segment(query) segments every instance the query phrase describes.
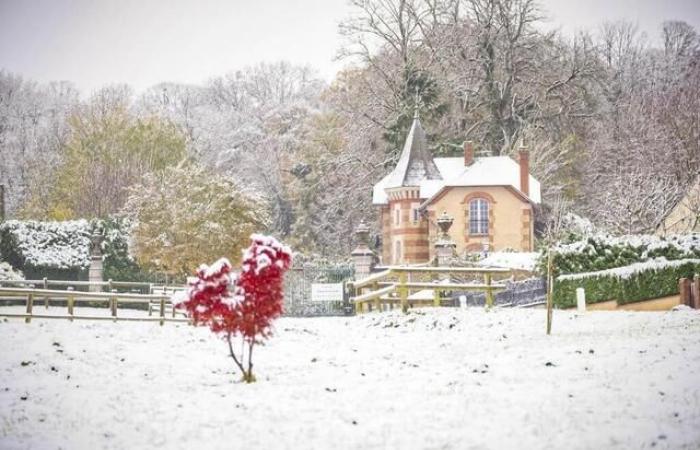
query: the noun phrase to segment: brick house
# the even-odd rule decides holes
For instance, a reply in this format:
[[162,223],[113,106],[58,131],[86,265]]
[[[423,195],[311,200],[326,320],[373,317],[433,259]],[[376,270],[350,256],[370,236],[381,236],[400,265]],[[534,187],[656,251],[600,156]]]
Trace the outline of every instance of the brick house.
[[373,187],[373,204],[378,206],[382,229],[382,263],[387,264],[409,264],[426,262],[434,257],[434,243],[438,235],[437,217],[445,211],[455,219],[449,233],[458,254],[485,250],[496,251],[508,249],[519,251],[532,251],[534,247],[534,206],[540,202],[540,184],[529,172],[529,154],[525,148],[520,149],[518,163],[507,156],[476,157],[470,142],[464,143],[464,157],[433,158],[428,150],[425,133],[416,112],[396,167]]

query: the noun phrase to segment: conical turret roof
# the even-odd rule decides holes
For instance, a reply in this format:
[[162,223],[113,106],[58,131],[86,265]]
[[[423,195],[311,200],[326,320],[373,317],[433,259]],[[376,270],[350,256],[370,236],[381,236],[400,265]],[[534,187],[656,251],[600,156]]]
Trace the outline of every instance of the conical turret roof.
[[385,188],[386,189],[408,186],[412,187],[419,186],[422,180],[441,180],[442,178],[438,169],[428,149],[425,133],[421,125],[418,115],[418,110],[416,108],[412,125],[408,134],[401,154],[397,164],[393,171],[389,175]]

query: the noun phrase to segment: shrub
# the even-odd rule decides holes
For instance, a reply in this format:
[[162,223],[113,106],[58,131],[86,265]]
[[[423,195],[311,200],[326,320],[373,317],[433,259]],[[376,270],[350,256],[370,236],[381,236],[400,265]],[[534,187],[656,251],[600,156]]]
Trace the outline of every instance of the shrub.
[[[649,235],[633,235],[616,237],[603,235],[593,236],[573,243],[557,245],[554,249],[554,266],[557,274],[570,274],[592,272],[621,267],[658,258],[673,260],[700,258],[700,233],[683,235],[676,235],[665,238]],[[543,269],[547,259],[545,254],[540,260],[540,268]]]
[[[197,277],[190,284],[189,290],[184,298],[174,298],[173,302],[177,307],[186,309],[189,315],[195,323],[208,325],[212,332],[221,335],[227,340],[231,358],[242,373],[244,381],[248,383],[255,381],[252,359],[254,345],[271,335],[271,322],[282,313],[283,297],[283,276],[292,263],[291,250],[273,238],[260,235],[253,235],[251,245],[244,254],[241,274],[235,282],[235,289],[233,293],[228,290],[231,283],[231,265],[227,259],[221,259],[211,266],[202,265],[197,271]],[[236,354],[232,340],[237,337],[241,340],[241,352]]]
[[75,280],[86,278],[88,268],[90,264],[90,237],[96,227],[103,228],[105,238],[102,244],[102,249],[104,256],[104,279],[136,281],[147,279],[148,274],[142,271],[130,255],[128,242],[131,225],[127,220],[114,218],[90,222],[86,220],[64,221],[7,221],[0,224],[0,256],[16,269],[22,270],[28,279],[41,278]]
[[554,303],[562,308],[575,306],[576,302],[576,288],[582,287],[586,291],[586,303],[595,303],[615,299],[620,304],[624,304],[678,294],[678,278],[689,278],[700,271],[700,259],[690,259],[670,261],[661,258],[656,260],[633,264],[625,267],[594,272],[559,276],[554,282]]

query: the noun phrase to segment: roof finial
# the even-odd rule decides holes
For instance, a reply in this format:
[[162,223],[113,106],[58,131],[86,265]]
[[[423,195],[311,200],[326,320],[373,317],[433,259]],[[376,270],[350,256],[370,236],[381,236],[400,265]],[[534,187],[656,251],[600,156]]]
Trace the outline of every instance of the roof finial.
[[419,117],[420,100],[419,89],[416,85],[415,92],[414,115],[414,119],[418,119]]

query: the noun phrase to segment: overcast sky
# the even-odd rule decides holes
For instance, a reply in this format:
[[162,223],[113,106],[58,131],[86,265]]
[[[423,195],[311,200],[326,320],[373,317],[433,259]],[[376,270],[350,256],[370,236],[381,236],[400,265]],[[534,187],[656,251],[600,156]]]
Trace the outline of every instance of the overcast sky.
[[[341,42],[336,25],[350,12],[345,0],[0,0],[0,68],[40,81],[69,80],[85,93],[108,83],[127,83],[140,90],[162,81],[200,83],[211,77],[262,61],[286,60],[314,66],[329,81],[344,63],[333,60]],[[559,28],[568,33],[585,28],[594,28],[605,20],[628,19],[634,21],[652,37],[657,38],[660,23],[667,19],[682,19],[700,29],[700,0],[540,0],[550,18],[547,28]]]

